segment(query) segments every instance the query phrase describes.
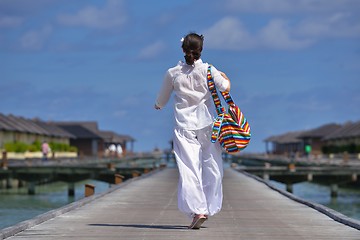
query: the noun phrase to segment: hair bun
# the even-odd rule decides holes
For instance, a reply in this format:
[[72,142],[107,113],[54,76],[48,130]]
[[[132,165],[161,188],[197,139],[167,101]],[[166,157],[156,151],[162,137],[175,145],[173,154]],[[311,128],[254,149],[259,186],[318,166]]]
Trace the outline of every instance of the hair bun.
[[191,52],[190,54],[186,54],[184,57],[187,64],[189,65],[193,65],[195,60],[193,55]]
[[185,54],[184,58],[185,58],[187,64],[191,65],[195,62],[193,61],[200,59],[202,50],[203,48],[203,42],[204,38],[203,35],[199,35],[195,33],[190,33],[184,37],[184,39],[182,42],[182,47]]

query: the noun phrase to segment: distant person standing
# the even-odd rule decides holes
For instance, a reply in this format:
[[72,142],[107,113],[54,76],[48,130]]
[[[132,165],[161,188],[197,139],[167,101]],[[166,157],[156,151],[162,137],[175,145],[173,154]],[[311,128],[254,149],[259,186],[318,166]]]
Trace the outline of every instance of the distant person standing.
[[42,144],[41,149],[42,147],[43,160],[46,161],[47,159],[48,153],[49,155],[50,149],[49,145],[45,140]]
[[309,160],[310,156],[311,153],[312,149],[312,148],[310,144],[306,144],[308,145],[305,145],[305,150],[306,156]]
[[[161,89],[156,100],[155,109],[159,110],[167,104],[172,93],[174,93],[174,109],[175,125],[173,134],[173,142],[174,152],[180,176],[178,186],[178,209],[192,219],[189,229],[199,229],[204,221],[221,210],[223,194],[222,189],[223,167],[222,150],[219,144],[214,144],[210,142],[215,109],[213,100],[208,87],[207,77],[208,63],[204,63],[200,58],[203,47],[203,36],[195,33],[189,33],[182,41],[182,49],[184,54],[185,62],[179,62],[176,66],[171,68],[166,72]],[[225,74],[219,71],[212,65],[211,70],[216,87],[221,91],[230,91],[230,81]]]
[[116,148],[117,153],[118,157],[122,157],[123,153],[123,150],[121,145],[119,143]]

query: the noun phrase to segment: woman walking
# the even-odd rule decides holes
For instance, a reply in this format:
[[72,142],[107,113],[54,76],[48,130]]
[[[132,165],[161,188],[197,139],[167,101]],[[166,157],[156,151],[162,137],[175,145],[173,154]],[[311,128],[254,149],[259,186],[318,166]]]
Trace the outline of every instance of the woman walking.
[[[160,109],[164,107],[168,101],[172,93],[174,93],[174,111],[175,123],[173,140],[175,157],[179,171],[180,176],[178,186],[178,209],[192,219],[189,229],[199,229],[204,221],[221,210],[223,196],[222,191],[223,165],[221,145],[211,143],[211,139],[212,125],[215,111],[212,97],[208,89],[207,80],[207,71],[209,64],[202,61],[200,57],[203,49],[203,45],[204,37],[194,33],[189,33],[182,41],[182,49],[185,55],[185,62],[180,61],[176,66],[168,69],[164,78],[163,84],[156,100],[155,109]],[[226,75],[212,66],[212,75],[217,89],[221,91],[230,91],[230,81]]]

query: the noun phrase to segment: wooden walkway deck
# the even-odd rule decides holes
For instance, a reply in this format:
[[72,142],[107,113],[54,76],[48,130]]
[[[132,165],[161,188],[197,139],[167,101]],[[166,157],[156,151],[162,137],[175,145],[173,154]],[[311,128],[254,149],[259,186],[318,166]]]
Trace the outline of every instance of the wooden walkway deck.
[[178,174],[176,169],[169,168],[144,178],[129,183],[84,205],[26,230],[6,239],[11,240],[74,239],[78,240],[85,239],[148,239],[152,240],[171,239],[187,240],[202,239],[210,240],[215,239],[225,240],[230,239],[249,239],[253,240],[262,239],[280,240],[285,239],[308,239],[315,240],[319,239],[334,240],[360,239],[360,232],[354,228],[344,225],[307,206],[292,200],[254,179],[230,169],[225,169],[224,186],[224,202],[222,211],[205,222],[201,230],[188,230],[187,225],[191,222],[177,210],[177,184]]

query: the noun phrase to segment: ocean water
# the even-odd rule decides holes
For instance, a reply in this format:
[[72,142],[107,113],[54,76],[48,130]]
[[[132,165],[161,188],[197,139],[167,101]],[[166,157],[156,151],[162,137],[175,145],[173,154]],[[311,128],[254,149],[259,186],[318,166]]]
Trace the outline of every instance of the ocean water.
[[[311,202],[320,204],[332,209],[336,210],[344,215],[357,220],[360,220],[360,189],[355,188],[343,187],[340,186],[338,189],[338,197],[331,197],[331,191],[330,186],[321,185],[310,182],[301,182],[293,185],[293,194],[296,196]],[[271,180],[271,184],[280,189],[286,190],[286,185],[278,182],[272,181]]]
[[104,182],[92,180],[85,180],[75,184],[75,197],[68,197],[68,192],[67,184],[63,182],[57,182],[44,185],[36,186],[36,195],[27,195],[27,188],[13,189],[0,189],[0,229],[2,229],[16,224],[22,221],[30,219],[48,211],[58,208],[85,197],[84,196],[86,182],[95,186],[95,194],[101,193],[109,189],[110,185]]

